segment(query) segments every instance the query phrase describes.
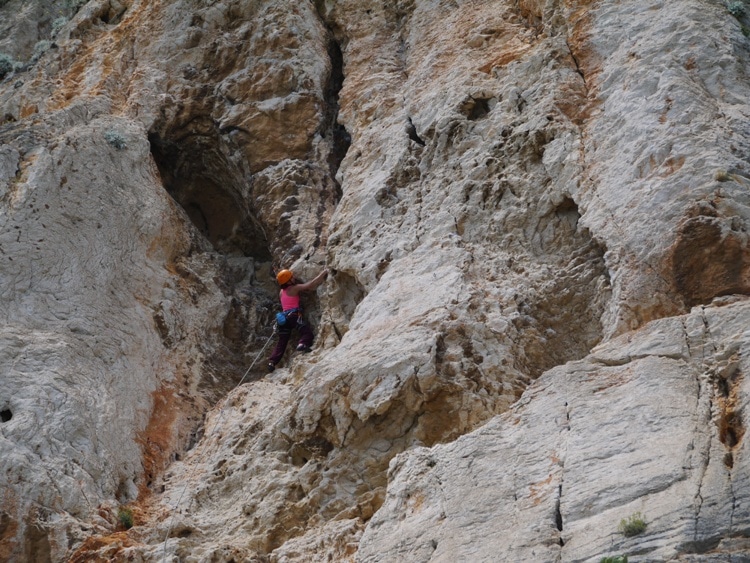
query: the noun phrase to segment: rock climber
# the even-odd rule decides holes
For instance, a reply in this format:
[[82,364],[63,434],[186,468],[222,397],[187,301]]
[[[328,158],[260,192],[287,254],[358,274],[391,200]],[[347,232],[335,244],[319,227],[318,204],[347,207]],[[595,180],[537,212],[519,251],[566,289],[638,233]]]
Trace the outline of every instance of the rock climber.
[[279,336],[278,341],[269,359],[267,371],[272,372],[283,356],[294,328],[298,331],[300,338],[296,350],[305,353],[310,352],[313,339],[313,333],[311,329],[305,322],[302,316],[302,309],[300,305],[300,293],[316,289],[326,278],[329,272],[325,269],[309,282],[303,283],[295,277],[290,270],[284,269],[278,272],[276,279],[280,286],[280,299],[283,313],[277,316],[282,322],[278,323],[278,330]]

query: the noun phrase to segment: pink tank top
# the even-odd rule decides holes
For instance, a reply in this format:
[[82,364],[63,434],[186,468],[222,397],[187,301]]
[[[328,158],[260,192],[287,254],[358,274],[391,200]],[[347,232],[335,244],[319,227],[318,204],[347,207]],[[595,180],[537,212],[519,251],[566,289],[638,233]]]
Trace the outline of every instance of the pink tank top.
[[286,292],[286,289],[281,289],[280,294],[280,299],[283,311],[299,308],[300,304],[300,298],[299,294],[295,296],[288,295]]

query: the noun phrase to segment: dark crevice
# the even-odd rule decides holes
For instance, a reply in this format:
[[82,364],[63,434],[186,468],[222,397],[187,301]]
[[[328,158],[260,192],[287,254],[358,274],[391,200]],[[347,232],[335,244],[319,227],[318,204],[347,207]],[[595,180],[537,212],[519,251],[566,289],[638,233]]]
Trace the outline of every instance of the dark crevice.
[[732,452],[727,452],[724,457],[723,462],[726,467],[731,470],[734,466],[734,456]]
[[721,442],[729,448],[735,447],[739,442],[739,432],[733,425],[735,421],[735,416],[733,412],[731,415],[723,419],[722,421],[719,438]]
[[[737,407],[738,399],[738,386],[742,378],[742,372],[735,367],[727,373],[717,375],[715,382],[716,395],[715,402],[719,412],[719,417],[717,423],[719,440],[728,450],[734,450],[742,441],[745,430],[741,412]],[[723,461],[727,468],[732,469],[734,465],[734,452],[730,451],[725,454]]]
[[[558,484],[557,495],[555,501],[555,526],[559,533],[558,542],[562,548],[565,544],[562,535],[564,528],[563,515],[562,517],[561,505],[563,492],[564,462],[565,455],[562,454],[560,464],[561,469],[560,478],[560,483]],[[570,431],[570,410],[568,402],[565,401],[564,406],[565,408],[566,424],[564,428],[566,431]]]
[[336,179],[336,175],[341,164],[348,151],[351,144],[351,136],[344,126],[338,121],[339,109],[339,94],[342,88],[344,80],[343,63],[343,56],[339,42],[335,40],[333,32],[329,27],[330,37],[328,47],[328,53],[331,65],[331,70],[326,90],[327,109],[324,121],[324,129],[321,133],[323,138],[330,134],[331,148],[328,159],[331,177],[335,183],[337,191],[340,196],[340,187]]
[[3,409],[5,410],[0,411],[0,422],[5,423],[11,420],[13,415],[12,416],[12,412],[8,409]]
[[581,67],[579,60],[576,56],[569,42],[566,42],[567,47],[575,66],[577,72],[582,79],[586,92],[588,92],[588,86],[585,75]]
[[728,398],[730,393],[729,382],[725,379],[719,378],[717,382],[717,388],[719,395],[723,398]]
[[[556,527],[559,532],[563,532],[563,520],[561,512],[562,483],[558,487],[558,493],[555,506],[555,521]],[[561,540],[562,543],[562,537]]]
[[412,121],[411,117],[408,117],[407,133],[410,139],[416,143],[421,146],[425,146],[426,144],[424,140],[417,134],[416,128]]
[[[697,483],[697,490],[695,496],[695,519],[693,533],[693,541],[687,545],[697,553],[710,550],[715,547],[711,538],[701,537],[703,529],[702,522],[702,510],[704,502],[703,490],[709,469],[712,465],[712,455],[714,439],[714,432],[708,432],[708,437],[700,454],[701,463],[698,468],[700,474]],[[703,378],[696,370],[695,375],[697,387],[697,406],[701,406],[706,396],[707,404],[703,412],[705,419],[698,424],[709,424],[714,417],[714,410],[715,404],[712,389],[704,387]],[[705,310],[701,307],[701,317],[703,329],[699,339],[700,341],[696,347],[700,352],[700,360],[704,369],[708,367],[706,349],[709,344],[714,348],[712,352],[716,351],[711,336],[708,320],[705,315]]]

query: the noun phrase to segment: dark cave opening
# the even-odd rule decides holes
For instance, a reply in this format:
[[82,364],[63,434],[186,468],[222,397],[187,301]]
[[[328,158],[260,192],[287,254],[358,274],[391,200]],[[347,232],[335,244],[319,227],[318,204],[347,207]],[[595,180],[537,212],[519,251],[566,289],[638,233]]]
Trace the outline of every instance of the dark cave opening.
[[[212,263],[215,272],[212,279],[229,300],[227,308],[215,314],[221,315],[219,331],[206,337],[205,361],[198,387],[216,400],[234,386],[246,371],[268,335],[274,300],[264,282],[271,267],[272,255],[263,225],[252,207],[248,176],[242,167],[242,161],[232,160],[230,147],[212,120],[198,116],[177,127],[162,123],[149,134],[151,152],[164,188],[183,211],[186,225],[190,226],[192,245],[185,255],[178,258],[173,266],[175,273],[193,287],[203,287],[203,281],[193,270],[192,264]],[[170,324],[171,313],[160,307],[154,310],[154,323],[166,348],[174,347],[182,337],[181,331]],[[257,365],[255,376],[260,376],[262,363]]]
[[12,413],[9,409],[5,409],[1,411],[0,412],[0,422],[4,423],[10,421],[12,418]]
[[497,101],[497,99],[493,97],[479,97],[469,96],[461,106],[460,110],[462,114],[466,116],[469,121],[477,121],[487,116],[492,110]]
[[561,203],[555,208],[555,214],[558,219],[567,223],[571,230],[574,231],[578,228],[578,223],[581,217],[578,206],[573,199],[569,197],[565,197]]
[[150,133],[149,138],[151,152],[161,176],[165,189],[182,208],[196,229],[209,241],[216,251],[222,254],[251,257],[262,262],[269,262],[271,258],[265,233],[249,209],[242,195],[242,175],[220,150],[218,138],[211,135],[193,134],[178,140],[166,139],[156,133]]

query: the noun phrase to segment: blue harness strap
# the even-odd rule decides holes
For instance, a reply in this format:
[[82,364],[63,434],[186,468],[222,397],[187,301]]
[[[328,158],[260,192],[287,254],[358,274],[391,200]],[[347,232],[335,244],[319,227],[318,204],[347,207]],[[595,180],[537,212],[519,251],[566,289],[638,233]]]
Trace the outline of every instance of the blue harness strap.
[[279,326],[284,325],[289,317],[293,315],[299,315],[300,308],[291,309],[281,312],[276,313],[276,321]]

